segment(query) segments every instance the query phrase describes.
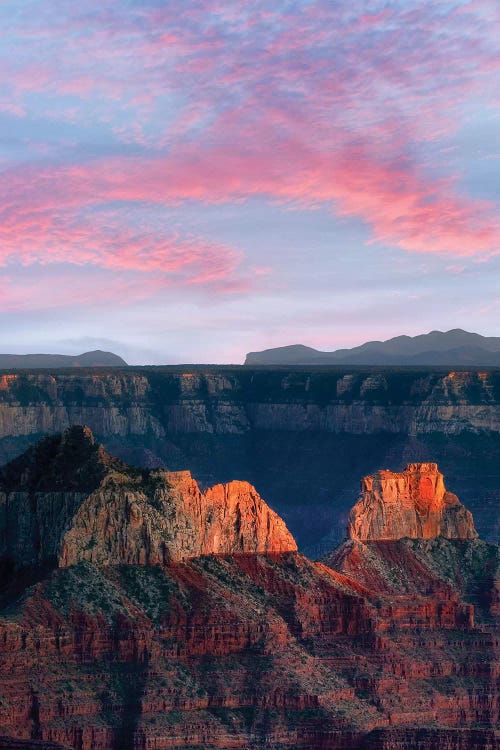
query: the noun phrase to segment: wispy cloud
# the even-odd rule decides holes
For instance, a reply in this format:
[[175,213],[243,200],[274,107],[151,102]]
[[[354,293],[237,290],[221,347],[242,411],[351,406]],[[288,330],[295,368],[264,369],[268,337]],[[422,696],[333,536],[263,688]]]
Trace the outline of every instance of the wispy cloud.
[[14,266],[69,264],[119,274],[137,273],[145,295],[175,283],[186,288],[245,294],[256,285],[252,258],[216,237],[194,236],[189,225],[148,225],[142,212],[151,205],[161,209],[179,205],[240,203],[256,197],[303,212],[326,206],[334,217],[356,219],[368,229],[372,242],[414,253],[488,257],[500,251],[500,214],[495,196],[480,200],[469,194],[460,174],[460,153],[453,138],[470,109],[496,105],[500,78],[499,11],[493,0],[376,0],[367,7],[365,0],[280,0],[272,4],[264,0],[186,0],[181,7],[175,2],[96,0],[79,3],[5,0],[0,10],[5,43],[1,54],[0,112],[18,119],[35,152],[38,132],[39,146],[36,160],[14,157],[4,165],[0,187],[0,265],[11,271]]

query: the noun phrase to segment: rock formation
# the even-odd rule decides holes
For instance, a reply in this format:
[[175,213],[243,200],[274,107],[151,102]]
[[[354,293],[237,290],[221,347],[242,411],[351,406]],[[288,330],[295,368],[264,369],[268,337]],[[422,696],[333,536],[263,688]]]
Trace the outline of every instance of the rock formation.
[[0,750],[71,750],[71,748],[67,746],[63,746],[49,741],[27,740],[17,740],[12,738],[0,736]]
[[278,553],[297,550],[296,544],[283,522],[266,504],[248,482],[235,481],[213,487],[202,493],[189,472],[159,472],[150,472],[148,477],[149,485],[145,487],[139,482],[130,483],[129,476],[107,476],[100,488],[82,502],[60,544],[59,562],[61,566],[73,565],[84,560],[101,565],[117,564],[146,565],[163,564],[206,554]]
[[64,434],[44,440],[2,471],[2,560],[0,567],[0,747],[24,750],[195,750],[407,750],[408,746],[425,750],[498,750],[499,694],[498,633],[494,602],[499,549],[475,539],[432,538],[371,541],[349,540],[322,562],[312,562],[298,553],[285,525],[246,482],[234,482],[202,492],[188,472],[146,471],[132,468],[106,454],[86,428],[73,428]]
[[410,728],[384,729],[377,729],[370,733],[363,744],[363,750],[406,750],[422,748],[426,750],[498,750],[498,738],[493,730],[477,729],[460,729],[420,728],[412,727]]
[[[402,749],[414,736],[407,727],[439,726],[442,731],[418,734],[420,750],[448,750],[454,746],[457,728],[477,728],[476,737],[490,738],[498,720],[497,664],[495,660],[495,636],[485,625],[475,628],[470,606],[451,590],[447,596],[390,596],[366,589],[348,577],[294,553],[278,555],[207,556],[164,566],[97,566],[87,563],[60,569],[27,590],[22,598],[0,612],[0,726],[3,734],[23,738],[34,737],[80,750],[106,750],[110,748],[236,750],[362,748]],[[391,726],[392,732],[371,738],[372,729]]]
[[430,539],[441,536],[450,539],[473,539],[477,537],[471,513],[462,505],[456,496],[446,490],[443,477],[435,463],[410,463],[404,472],[399,473],[383,470],[362,479],[360,497],[349,516],[349,537],[362,541],[375,540],[397,540],[407,537],[411,538]]
[[72,427],[61,435],[43,439],[26,453],[5,467],[0,474],[0,557],[8,558],[19,565],[33,565],[56,559],[60,566],[72,565],[84,560],[101,565],[167,563],[205,554],[279,553],[297,550],[296,544],[280,517],[269,508],[250,484],[239,481],[213,487],[202,493],[189,472],[141,471],[128,466],[110,456],[95,441],[88,427]]
[[446,490],[443,477],[435,463],[412,463],[401,474],[383,470],[362,479],[360,497],[349,514],[349,539],[324,557],[324,562],[370,590],[386,596],[402,595],[417,597],[432,595],[435,601],[452,598],[458,594],[465,599],[475,603],[480,610],[494,617],[500,613],[500,559],[498,546],[486,544],[478,539],[471,513],[465,509],[456,496]]
[[227,366],[184,369],[178,367],[11,372],[0,375],[0,464],[11,460],[44,434],[63,432],[71,424],[87,424],[107,450],[128,463],[147,468],[189,469],[204,488],[237,477],[249,480],[272,507],[282,515],[301,549],[318,556],[342,539],[351,502],[359,478],[387,465],[400,471],[409,461],[437,461],[442,471],[454,478],[454,490],[474,515],[476,526],[482,538],[497,542],[500,537],[500,368],[466,372],[431,369],[399,370],[346,367],[254,370]]

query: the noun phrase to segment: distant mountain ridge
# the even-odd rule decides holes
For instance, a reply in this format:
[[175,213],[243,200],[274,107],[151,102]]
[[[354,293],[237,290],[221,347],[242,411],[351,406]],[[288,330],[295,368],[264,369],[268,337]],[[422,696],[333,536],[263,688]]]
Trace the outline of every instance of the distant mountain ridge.
[[98,350],[94,350],[78,355],[46,354],[0,354],[0,369],[27,369],[52,368],[63,368],[67,367],[76,368],[104,366],[110,367],[117,366],[115,367],[127,366],[127,363],[120,357],[114,353]]
[[330,352],[321,351],[302,345],[292,345],[248,353],[245,360],[245,365],[313,365],[328,364],[351,365],[415,365],[431,366],[435,365],[454,366],[500,366],[500,337],[486,337],[459,329],[454,329],[446,332],[436,331],[412,337],[403,335],[384,341],[371,341],[350,349],[341,349]]

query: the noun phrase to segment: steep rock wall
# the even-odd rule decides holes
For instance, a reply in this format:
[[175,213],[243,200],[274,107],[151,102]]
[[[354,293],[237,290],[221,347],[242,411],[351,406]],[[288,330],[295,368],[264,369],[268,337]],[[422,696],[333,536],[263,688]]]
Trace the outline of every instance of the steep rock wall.
[[235,554],[252,553],[259,554],[297,551],[296,543],[283,522],[266,504],[250,484],[238,481],[216,486],[202,493],[189,472],[156,472],[154,476],[155,488],[149,497],[139,487],[131,489],[115,483],[111,486],[106,485],[86,498],[72,518],[70,527],[61,540],[58,563],[63,566],[73,565],[83,560],[101,565],[118,564],[152,565],[181,560],[204,554]]
[[21,567],[56,561],[63,567],[86,560],[101,565],[134,564],[162,564],[204,554],[278,553],[296,551],[296,544],[281,518],[270,509],[250,484],[240,481],[215,486],[203,493],[189,472],[142,471],[128,466],[106,453],[87,427],[73,426],[60,435],[45,438],[0,471],[0,556]]
[[318,544],[325,534],[330,536],[314,554],[341,540],[357,479],[385,465],[399,471],[410,461],[436,461],[453,480],[452,488],[473,511],[479,531],[497,541],[500,497],[500,371],[470,372],[390,370],[372,371],[368,368],[313,370],[215,368],[134,368],[106,371],[7,373],[0,377],[0,462],[12,459],[42,434],[61,431],[71,424],[88,424],[107,449],[127,462],[143,466],[192,471],[194,477],[205,487],[237,478],[248,480],[285,519],[302,548]]
[[[437,744],[434,731],[418,736],[421,750],[450,750],[457,729],[480,726],[487,738],[499,720],[497,636],[487,629],[474,627],[468,606],[457,595],[397,596],[364,588],[344,575],[294,553],[273,556],[203,557],[180,565],[99,567],[86,563],[57,571],[0,614],[0,725],[4,734],[61,743],[80,750],[193,748],[238,750],[316,750],[379,747],[398,750],[405,738],[413,738],[409,726],[440,726],[442,744]],[[375,727],[392,729],[389,735],[370,736]]]
[[71,424],[88,424],[97,435],[157,434],[195,432],[242,434],[252,429],[302,431],[344,432],[358,434],[386,432],[415,434],[429,432],[458,433],[468,429],[500,431],[500,371],[485,372],[427,373],[420,371],[369,372],[364,369],[344,373],[336,367],[324,372],[253,371],[241,368],[186,372],[162,367],[154,371],[145,368],[139,370],[103,372],[6,374],[0,377],[0,437],[61,431]]
[[477,537],[472,515],[460,502],[456,495],[447,491],[444,484],[444,477],[439,471],[436,463],[413,463],[408,465],[404,471],[399,473],[381,469],[376,474],[365,477],[361,483],[361,490],[359,499],[349,514],[349,534],[351,538],[364,541],[371,540],[397,540],[405,537],[428,539],[440,536],[451,539],[473,539]]

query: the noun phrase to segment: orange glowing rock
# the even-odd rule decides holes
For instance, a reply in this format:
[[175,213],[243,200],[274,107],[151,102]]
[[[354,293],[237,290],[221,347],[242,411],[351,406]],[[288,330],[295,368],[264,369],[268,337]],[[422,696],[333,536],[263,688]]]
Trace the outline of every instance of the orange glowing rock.
[[10,389],[11,384],[17,380],[19,376],[12,374],[8,374],[0,376],[0,391],[6,391]]
[[477,535],[471,513],[461,504],[456,495],[446,490],[443,477],[435,463],[410,463],[403,472],[398,473],[387,470],[382,470],[363,479],[361,485],[361,493],[358,501],[351,511],[349,518],[349,534],[351,538],[363,541],[374,540],[395,540],[407,537],[428,539],[441,536],[450,539],[475,539]]

